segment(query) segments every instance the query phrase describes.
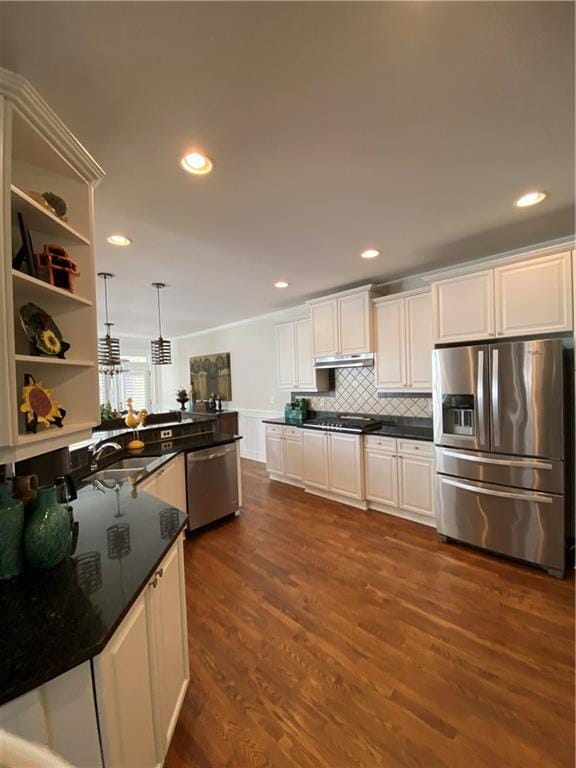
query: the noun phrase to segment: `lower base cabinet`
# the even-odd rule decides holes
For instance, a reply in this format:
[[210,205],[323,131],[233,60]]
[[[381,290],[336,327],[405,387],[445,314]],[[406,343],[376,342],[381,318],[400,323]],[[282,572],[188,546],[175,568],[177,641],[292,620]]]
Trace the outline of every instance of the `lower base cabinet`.
[[182,511],[187,511],[186,480],[186,468],[185,455],[180,453],[139,483],[138,489],[156,497]]
[[152,768],[163,763],[189,680],[182,538],[169,552],[117,631],[102,653],[94,659],[94,681],[105,768]]
[[333,496],[360,502],[364,500],[364,472],[362,448],[362,436],[310,430],[304,429],[302,438],[303,452],[303,475],[304,485],[308,488],[327,492]]
[[406,512],[409,517],[434,525],[434,468],[433,445],[427,442],[392,438],[374,435],[365,436],[364,450],[366,473],[366,496],[371,507],[377,508],[381,506]]
[[302,430],[298,427],[267,424],[266,429],[266,456],[267,470],[271,478],[282,480],[294,484],[300,485],[302,481],[303,468],[302,445]]

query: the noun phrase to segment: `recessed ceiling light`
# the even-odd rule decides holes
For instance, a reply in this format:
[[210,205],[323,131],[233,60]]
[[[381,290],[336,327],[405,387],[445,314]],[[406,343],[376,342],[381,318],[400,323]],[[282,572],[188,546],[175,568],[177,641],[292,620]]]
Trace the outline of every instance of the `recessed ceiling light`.
[[541,202],[547,197],[546,193],[539,191],[533,191],[523,195],[515,201],[515,207],[528,207],[537,204]]
[[208,157],[198,152],[191,152],[183,157],[180,162],[182,168],[186,171],[193,174],[200,175],[208,174],[213,169],[213,163]]
[[133,243],[131,239],[121,234],[113,234],[107,237],[107,241],[111,244],[118,246],[127,246]]
[[366,259],[371,259],[375,258],[380,255],[380,251],[376,249],[367,249],[361,253],[361,258]]
[[285,281],[278,281],[274,283],[274,287],[279,288],[287,288],[289,284]]

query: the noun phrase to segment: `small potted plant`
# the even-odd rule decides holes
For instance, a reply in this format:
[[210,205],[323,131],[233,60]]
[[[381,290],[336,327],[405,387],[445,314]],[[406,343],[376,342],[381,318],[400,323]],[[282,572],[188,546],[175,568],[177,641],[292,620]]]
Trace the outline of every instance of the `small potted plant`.
[[187,401],[188,403],[189,397],[186,388],[181,388],[177,390],[176,397],[177,402],[179,402],[181,406],[181,410],[184,411]]

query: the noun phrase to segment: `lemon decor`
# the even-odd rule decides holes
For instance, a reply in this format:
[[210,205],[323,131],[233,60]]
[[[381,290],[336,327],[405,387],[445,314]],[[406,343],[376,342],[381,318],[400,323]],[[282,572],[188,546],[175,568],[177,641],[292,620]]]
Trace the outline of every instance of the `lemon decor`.
[[62,421],[67,413],[57,402],[52,399],[52,390],[44,387],[41,381],[37,382],[31,374],[24,374],[24,386],[22,390],[22,403],[19,410],[26,415],[26,430],[35,433],[39,423],[46,427],[54,426],[63,427]]
[[31,354],[54,356],[63,359],[71,345],[63,340],[61,332],[51,316],[43,309],[31,302],[20,307],[19,314],[22,326],[31,344]]

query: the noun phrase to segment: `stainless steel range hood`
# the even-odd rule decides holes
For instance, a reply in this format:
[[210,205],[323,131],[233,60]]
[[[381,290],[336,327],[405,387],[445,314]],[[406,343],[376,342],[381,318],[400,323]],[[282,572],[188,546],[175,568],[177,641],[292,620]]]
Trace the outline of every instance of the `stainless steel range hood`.
[[358,354],[318,357],[314,358],[314,368],[319,369],[338,368],[374,366],[374,357],[373,353],[364,353]]

